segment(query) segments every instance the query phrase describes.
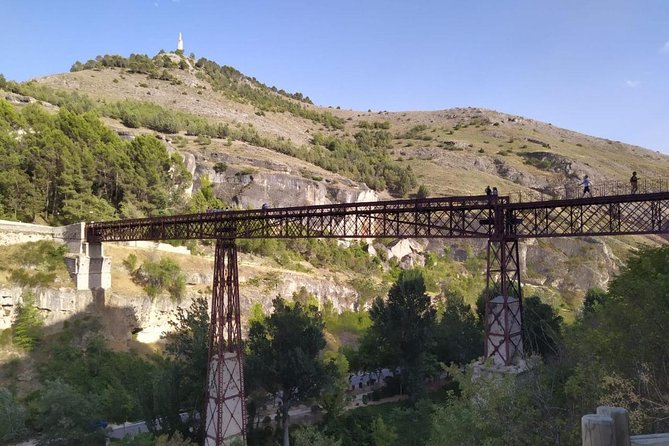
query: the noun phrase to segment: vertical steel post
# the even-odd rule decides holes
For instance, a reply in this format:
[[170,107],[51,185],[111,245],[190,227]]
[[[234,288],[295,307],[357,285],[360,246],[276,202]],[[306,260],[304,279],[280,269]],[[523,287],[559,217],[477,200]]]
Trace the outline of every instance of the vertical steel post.
[[515,234],[515,219],[510,210],[505,210],[500,204],[495,203],[492,210],[494,214],[494,225],[493,232],[487,243],[486,299],[485,318],[485,343],[484,350],[486,359],[492,359],[494,365],[511,365],[519,359],[524,358],[523,341],[522,302],[518,240]]
[[215,265],[209,338],[209,355],[207,383],[205,434],[205,446],[220,446],[226,444],[235,437],[241,436],[246,441],[246,413],[243,376],[243,349],[241,333],[239,288],[238,279],[237,252],[234,238],[217,239],[215,257]]

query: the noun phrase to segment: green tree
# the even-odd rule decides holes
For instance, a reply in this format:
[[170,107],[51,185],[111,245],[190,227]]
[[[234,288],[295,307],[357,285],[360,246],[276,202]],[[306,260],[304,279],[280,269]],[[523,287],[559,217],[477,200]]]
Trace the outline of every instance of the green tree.
[[591,313],[595,311],[597,306],[603,305],[607,298],[607,292],[599,288],[591,288],[588,289],[584,298],[584,302],[583,313]]
[[299,302],[291,306],[278,296],[273,302],[274,312],[262,322],[252,322],[249,328],[248,347],[249,351],[246,360],[247,381],[249,389],[263,388],[270,393],[281,395],[282,403],[280,410],[283,430],[283,446],[289,446],[289,411],[294,404],[317,397],[332,379],[334,366],[324,363],[318,356],[326,345],[323,331],[324,323],[316,307],[304,307]]
[[294,446],[341,446],[341,441],[329,436],[312,426],[304,426],[294,432]]
[[[188,421],[194,423],[205,418],[200,414],[204,403],[203,399],[208,363],[208,346],[210,322],[207,298],[199,297],[193,300],[188,310],[178,306],[175,320],[169,322],[171,330],[164,337],[167,344],[165,349],[168,357],[175,364],[179,371],[179,391],[181,398],[179,409],[189,408],[191,415]],[[192,440],[199,441],[201,433],[201,426],[192,423]]]
[[134,272],[133,276],[135,280],[143,286],[148,296],[153,298],[166,290],[174,300],[179,300],[185,292],[186,282],[185,275],[177,262],[169,258],[165,257],[156,262],[150,261],[145,261],[139,269]]
[[483,373],[474,380],[471,369],[466,373],[461,372],[456,366],[449,368],[449,373],[456,379],[460,387],[461,395],[457,397],[453,396],[446,405],[437,409],[433,417],[432,430],[428,446],[488,445],[492,446],[515,445],[526,446],[559,444],[545,433],[551,431],[549,424],[555,422],[553,418],[544,416],[540,409],[535,403],[535,397],[540,400],[540,395],[533,394],[538,390],[535,386],[527,386],[524,381],[515,376],[491,373],[487,374]]
[[567,356],[566,360],[572,369],[572,374],[565,385],[571,404],[618,404],[630,409],[631,428],[635,431],[663,432],[669,430],[669,345],[666,332],[669,320],[669,246],[664,246],[657,248],[644,248],[631,255],[622,271],[609,285],[609,295],[582,316],[566,334]]
[[394,429],[386,424],[381,416],[375,418],[371,426],[372,446],[385,446],[393,444],[396,440],[398,436]]
[[7,444],[22,440],[26,437],[28,432],[26,428],[26,409],[18,403],[10,391],[4,387],[0,387],[0,443]]
[[421,184],[418,189],[416,194],[416,198],[421,199],[428,198],[430,194],[430,192],[427,186],[423,184]]
[[399,366],[403,386],[414,403],[423,390],[427,370],[429,350],[431,346],[436,316],[436,311],[432,305],[430,297],[426,293],[424,278],[419,270],[402,271],[389,291],[387,302],[377,297],[370,310],[371,326],[362,343],[368,353],[380,362],[375,367],[383,365],[394,369]]
[[60,381],[55,381],[47,383],[39,404],[39,422],[42,432],[37,444],[41,446],[91,446],[104,444],[104,433],[97,423],[99,419],[97,409],[92,401],[80,394],[71,386]]
[[216,209],[223,210],[226,206],[225,202],[216,197],[214,190],[213,184],[207,175],[203,175],[200,179],[200,189],[195,193],[193,195],[191,199],[188,211],[194,213],[200,213],[205,212],[210,209]]
[[13,324],[14,342],[19,346],[27,350],[33,350],[43,337],[43,319],[38,309],[35,304],[35,294],[31,291],[25,291],[22,296],[22,303],[18,306],[15,319]]
[[446,364],[454,363],[462,365],[467,364],[483,354],[483,337],[481,328],[470,305],[465,303],[462,294],[458,292],[449,292],[443,312],[435,329],[435,353],[438,360]]
[[523,326],[525,338],[525,349],[527,354],[538,354],[545,358],[552,356],[557,354],[562,334],[562,319],[551,306],[541,302],[540,296],[531,296],[523,300]]

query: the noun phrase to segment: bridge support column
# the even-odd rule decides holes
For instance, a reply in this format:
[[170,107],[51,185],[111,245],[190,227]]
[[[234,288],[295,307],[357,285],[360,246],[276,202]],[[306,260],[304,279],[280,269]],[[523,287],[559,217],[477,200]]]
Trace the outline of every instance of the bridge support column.
[[487,295],[485,317],[485,359],[491,359],[494,365],[509,366],[524,358],[523,344],[522,299],[518,245],[518,239],[502,237],[498,239],[489,239],[487,247]]
[[205,446],[219,446],[227,444],[234,438],[240,436],[245,440],[246,434],[246,413],[243,378],[243,349],[241,332],[239,287],[238,280],[237,252],[234,238],[217,239],[215,258],[215,266],[209,339],[209,361],[205,415]]

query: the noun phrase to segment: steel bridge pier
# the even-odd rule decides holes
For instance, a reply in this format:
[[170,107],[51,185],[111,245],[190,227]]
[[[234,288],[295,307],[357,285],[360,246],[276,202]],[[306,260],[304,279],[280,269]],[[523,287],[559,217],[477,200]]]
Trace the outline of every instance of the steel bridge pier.
[[211,322],[209,336],[209,352],[207,384],[205,403],[205,446],[219,446],[227,443],[233,438],[241,435],[245,443],[247,418],[244,394],[243,367],[243,348],[241,332],[239,287],[238,278],[237,251],[234,237],[217,239],[216,243],[214,279],[212,297]]

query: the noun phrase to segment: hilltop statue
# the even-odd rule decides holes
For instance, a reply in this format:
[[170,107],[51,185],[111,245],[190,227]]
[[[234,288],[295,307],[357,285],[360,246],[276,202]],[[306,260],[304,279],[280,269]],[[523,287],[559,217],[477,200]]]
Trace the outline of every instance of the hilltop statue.
[[181,32],[180,32],[178,37],[177,50],[183,52],[184,48],[182,36]]

